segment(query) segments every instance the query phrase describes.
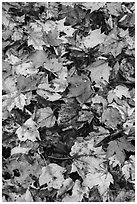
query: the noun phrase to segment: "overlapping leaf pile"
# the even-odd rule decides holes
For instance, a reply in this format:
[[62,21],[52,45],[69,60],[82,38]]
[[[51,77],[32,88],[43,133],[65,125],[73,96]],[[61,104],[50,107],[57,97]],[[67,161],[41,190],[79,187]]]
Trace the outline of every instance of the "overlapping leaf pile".
[[133,2],[122,3],[118,2],[114,3],[98,2],[70,3],[24,2],[12,3],[3,3],[2,14],[2,41],[3,57],[2,70],[3,88],[2,93],[3,109],[3,201],[13,202],[49,202],[81,202],[134,201],[135,167],[135,55],[135,6]]

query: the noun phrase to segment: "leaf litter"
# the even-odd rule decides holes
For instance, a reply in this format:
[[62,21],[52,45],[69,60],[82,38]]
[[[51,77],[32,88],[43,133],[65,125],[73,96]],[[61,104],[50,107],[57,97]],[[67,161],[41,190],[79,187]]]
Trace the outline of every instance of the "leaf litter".
[[135,22],[135,2],[45,2],[2,2],[2,9],[2,106],[2,120],[3,132],[2,173],[3,179],[2,196],[3,202],[118,202],[133,201],[135,196]]

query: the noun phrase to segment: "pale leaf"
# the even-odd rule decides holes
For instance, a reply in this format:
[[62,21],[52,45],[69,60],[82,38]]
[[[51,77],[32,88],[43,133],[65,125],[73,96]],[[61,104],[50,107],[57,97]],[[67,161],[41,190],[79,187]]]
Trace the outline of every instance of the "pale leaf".
[[25,195],[25,202],[33,202],[34,201],[30,192],[29,189],[27,189]]
[[85,2],[83,3],[82,1],[82,5],[85,7],[87,8],[85,9],[91,9],[91,13],[92,12],[101,8],[106,5],[104,4],[107,2]]
[[27,148],[18,146],[19,147],[15,147],[11,149],[11,156],[15,154],[21,154],[19,153],[23,154],[27,154],[30,149],[31,148]]
[[75,29],[70,26],[66,26],[64,25],[66,18],[66,16],[64,19],[57,21],[57,26],[58,32],[64,32],[66,34],[65,37],[72,37],[75,30]]
[[107,62],[105,62],[103,63],[98,65],[97,67],[94,62],[92,66],[92,64],[86,68],[91,72],[90,74],[91,80],[96,82],[97,83],[101,83],[99,82],[105,83],[105,84],[109,82],[109,78],[111,69],[111,67],[109,67]]
[[17,81],[15,76],[10,76],[6,77],[3,81],[3,90],[7,92],[8,93],[12,93],[18,90],[17,89],[16,83]]
[[60,94],[52,92],[49,92],[45,90],[37,90],[37,94],[46,99],[47,100],[51,101],[55,101],[61,98],[62,96]]
[[66,191],[70,190],[74,185],[74,183],[72,179],[70,178],[66,178],[68,179],[64,180],[62,187],[60,188],[57,194],[58,197],[63,195]]
[[63,172],[64,173],[66,171],[65,168],[62,167],[54,163],[52,163],[47,166],[42,168],[42,173],[39,178],[39,182],[40,186],[46,184],[47,184],[48,188],[60,189],[63,184],[64,180]]
[[35,67],[34,69],[32,62],[23,62],[23,63],[16,66],[14,66],[14,71],[15,69],[16,73],[21,75],[28,76],[32,75],[37,73],[38,71]]
[[122,97],[123,96],[127,98],[128,98],[132,97],[130,95],[129,89],[125,86],[120,85],[116,86],[116,88],[114,89],[114,93],[115,93],[117,97],[121,99]]
[[7,63],[14,65],[21,63],[21,59],[20,59],[12,54],[9,54],[7,51],[6,55],[8,56],[5,60],[5,62],[9,62]]
[[32,119],[32,118],[28,119],[23,125],[24,126],[19,127],[16,131],[16,133],[20,141],[32,140],[31,141],[33,142],[38,140],[39,139],[40,141],[39,131],[37,129],[37,125]]
[[98,45],[99,44],[100,44],[105,40],[106,36],[105,34],[101,34],[101,30],[99,29],[95,29],[97,30],[90,31],[89,35],[87,37],[83,37],[83,41],[82,41],[85,47],[88,48],[92,48]]
[[98,173],[91,174],[89,173],[87,174],[85,180],[83,181],[83,185],[88,187],[91,188],[95,186],[98,186],[98,189],[101,195],[105,193],[106,192],[110,185],[110,183],[113,183],[114,181],[112,176],[108,171],[107,174],[100,172]]
[[107,7],[108,9],[110,14],[115,16],[119,16],[122,10],[121,9],[121,2],[109,2],[107,3]]

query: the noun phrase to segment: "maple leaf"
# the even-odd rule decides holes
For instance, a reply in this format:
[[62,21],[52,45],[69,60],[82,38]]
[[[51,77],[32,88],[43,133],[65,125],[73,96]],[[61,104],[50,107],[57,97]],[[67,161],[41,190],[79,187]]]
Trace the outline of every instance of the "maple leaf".
[[27,95],[21,94],[17,93],[19,92],[13,92],[15,93],[10,93],[5,95],[4,94],[2,98],[3,102],[3,114],[7,109],[9,112],[15,107],[16,107],[22,110],[23,110],[24,106],[24,105],[28,105],[30,104],[31,96],[29,93]]
[[14,159],[10,160],[9,161],[8,169],[7,169],[9,173],[11,173],[12,176],[15,169],[17,169],[18,170],[20,175],[19,176],[14,178],[14,185],[16,186],[20,185],[25,189],[26,189],[32,184],[33,180],[31,175],[35,176],[35,177],[39,178],[39,177],[41,173],[41,163],[40,158],[38,154],[35,154],[35,157],[33,159],[33,163],[31,164],[27,161],[23,153],[18,159],[18,161],[16,157]]
[[110,70],[111,72],[111,67],[109,67],[107,62],[103,61],[99,62],[101,61],[96,61],[96,62],[88,66],[89,67],[85,68],[91,72],[90,74],[91,80],[96,82],[97,83],[105,83],[105,84],[109,82]]
[[37,129],[37,125],[32,119],[31,117],[30,119],[29,119],[20,127],[16,130],[16,133],[20,141],[22,141],[31,140],[32,142],[37,141],[37,139],[41,140],[39,135],[39,131]]
[[49,60],[47,55],[45,51],[43,50],[37,50],[29,56],[30,61],[32,61],[32,62],[35,67],[36,68],[37,68],[43,65],[43,63],[48,61]]
[[109,159],[109,165],[112,165],[113,168],[117,166],[117,165],[121,166],[121,164],[119,160],[118,160],[116,155],[115,154],[107,159]]
[[46,42],[47,42],[49,46],[55,46],[56,47],[62,44],[63,43],[62,39],[59,38],[59,34],[56,28],[52,31],[49,31],[48,34],[45,35],[44,38]]
[[47,108],[42,108],[37,110],[36,114],[35,118],[36,116],[38,126],[40,127],[44,127],[45,126],[49,128],[50,127],[54,126],[56,119],[56,118],[53,113],[52,109],[49,107],[45,107]]
[[96,173],[97,171],[101,171],[104,169],[105,153],[102,149],[102,147],[94,147],[94,139],[93,137],[85,141],[76,141],[74,145],[72,146],[70,154],[72,156],[75,158],[74,162],[72,163],[72,167],[71,172],[75,172],[77,171],[78,173],[83,179],[84,180],[87,173],[88,172],[90,172],[92,174]]
[[91,188],[95,186],[98,186],[98,189],[101,195],[102,195],[106,192],[110,185],[110,183],[114,183],[113,177],[112,176],[109,172],[105,173],[99,172],[100,173],[95,173],[93,174],[89,173],[87,174],[85,180],[84,178],[83,185],[85,186],[89,186],[87,187]]
[[[66,16],[65,18],[61,20],[56,22],[57,26],[58,33],[59,32],[64,32],[66,34],[65,37],[72,37],[75,30],[75,29],[70,26],[65,26],[64,24],[66,20]],[[60,38],[61,40],[61,37]]]
[[57,25],[56,22],[50,19],[47,19],[46,22],[42,23],[41,21],[37,20],[36,21],[38,24],[42,26],[44,33],[45,31],[48,35],[48,32],[52,31],[51,32],[55,30]]
[[[120,100],[121,103],[114,103],[116,102],[111,103],[111,107],[113,107],[113,108],[118,110],[121,115],[123,123],[125,121],[127,117],[129,117],[133,114],[135,110],[134,111],[134,106],[133,108],[128,105],[127,101],[123,100]],[[115,99],[117,102],[116,98]]]
[[72,85],[69,88],[70,92],[69,90],[68,98],[75,97],[76,97],[79,102],[79,103],[83,104],[84,103],[89,99],[92,94],[92,92],[90,86],[90,80],[89,82],[88,78],[83,79],[85,78],[81,76],[74,76],[69,78],[68,77],[68,82]]
[[126,45],[124,41],[120,40],[119,39],[117,35],[118,35],[118,31],[116,26],[115,25],[113,29],[106,38],[105,40],[104,38],[104,40],[100,46],[99,51],[104,54],[113,53],[111,54],[115,57],[120,54],[122,50]]
[[112,141],[111,142],[110,140],[109,145],[107,149],[107,158],[108,158],[114,155],[115,153],[118,160],[119,160],[121,164],[123,164],[125,160],[126,155],[125,154],[125,149],[126,151],[130,151],[134,152],[135,150],[134,151],[134,147],[135,146],[131,145],[131,143],[126,140],[125,137],[122,137],[116,140]]
[[45,185],[43,184],[47,184],[48,188],[61,189],[59,188],[63,185],[64,179],[63,173],[66,171],[65,168],[62,167],[54,163],[52,163],[47,166],[42,168],[42,172],[39,178],[39,182],[40,186]]
[[30,27],[32,30],[31,29],[28,37],[28,46],[32,45],[35,49],[36,50],[43,50],[43,45],[47,45],[44,40],[43,35],[42,25],[41,27],[39,24],[35,23],[30,23]]
[[97,30],[90,31],[89,35],[87,37],[83,37],[82,41],[83,45],[87,48],[92,48],[98,45],[99,44],[100,44],[105,40],[106,36],[105,34],[101,34],[101,29],[95,29]]

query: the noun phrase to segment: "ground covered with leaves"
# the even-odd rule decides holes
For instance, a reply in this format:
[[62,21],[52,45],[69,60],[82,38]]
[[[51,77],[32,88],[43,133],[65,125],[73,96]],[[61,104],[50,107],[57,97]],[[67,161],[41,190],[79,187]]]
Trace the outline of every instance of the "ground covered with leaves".
[[2,4],[2,43],[3,55],[2,70],[3,88],[2,92],[3,110],[2,126],[3,136],[2,142],[3,186],[3,201],[14,202],[103,202],[134,201],[135,181],[135,39],[135,3],[108,2],[61,3],[31,2],[27,3],[23,2],[17,3],[7,2]]

